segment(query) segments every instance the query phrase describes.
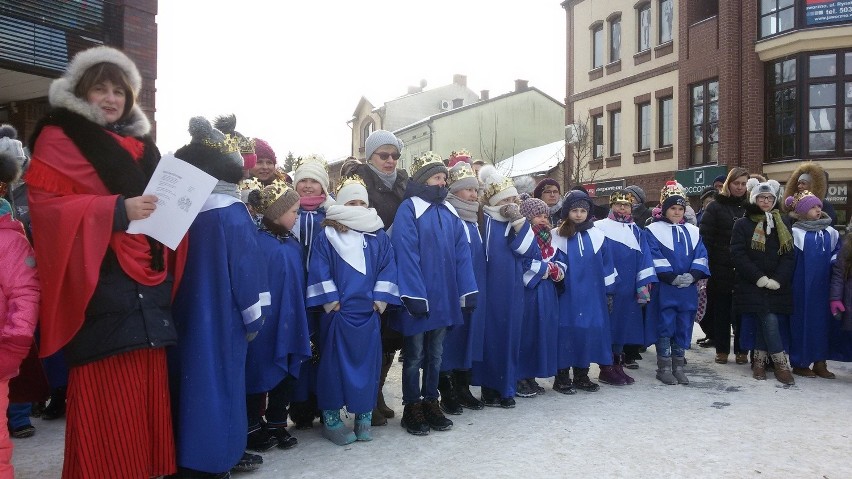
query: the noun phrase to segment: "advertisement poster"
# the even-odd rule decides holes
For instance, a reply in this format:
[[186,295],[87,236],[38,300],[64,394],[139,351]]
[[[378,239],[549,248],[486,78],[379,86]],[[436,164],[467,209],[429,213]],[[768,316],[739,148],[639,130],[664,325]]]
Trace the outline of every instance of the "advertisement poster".
[[847,21],[852,20],[852,0],[806,0],[805,16],[807,25],[814,25]]

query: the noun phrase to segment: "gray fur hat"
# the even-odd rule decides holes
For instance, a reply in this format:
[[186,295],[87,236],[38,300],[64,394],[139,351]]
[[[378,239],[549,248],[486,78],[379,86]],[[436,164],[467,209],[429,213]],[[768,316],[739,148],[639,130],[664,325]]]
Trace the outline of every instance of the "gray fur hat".
[[367,161],[378,148],[384,145],[391,145],[396,147],[400,153],[402,152],[404,145],[403,141],[397,138],[392,132],[385,130],[377,130],[369,135],[365,142],[365,157]]
[[192,138],[189,144],[182,147],[175,152],[176,157],[189,163],[221,181],[237,184],[243,177],[243,158],[240,152],[238,143],[236,138],[227,136],[212,126],[206,118],[199,116],[192,118],[189,123],[189,132]]

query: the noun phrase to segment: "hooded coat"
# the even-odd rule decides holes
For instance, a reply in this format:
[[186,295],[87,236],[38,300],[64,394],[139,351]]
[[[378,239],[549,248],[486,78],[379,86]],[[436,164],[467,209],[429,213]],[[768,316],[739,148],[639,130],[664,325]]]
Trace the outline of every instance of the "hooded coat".
[[[833,206],[825,200],[828,189],[828,182],[829,174],[817,163],[809,161],[801,164],[794,170],[785,186],[784,195],[783,199],[794,195],[798,190],[797,186],[799,177],[803,174],[809,174],[811,178],[810,191],[823,202],[822,209],[832,220],[832,224],[837,223],[837,215]],[[791,210],[784,205],[782,199],[782,211],[788,212]]]

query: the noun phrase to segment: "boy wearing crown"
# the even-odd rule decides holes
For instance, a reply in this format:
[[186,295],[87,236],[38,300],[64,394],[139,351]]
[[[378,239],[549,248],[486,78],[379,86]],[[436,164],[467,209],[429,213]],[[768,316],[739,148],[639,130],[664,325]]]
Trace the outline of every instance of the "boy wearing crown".
[[403,334],[403,403],[405,407],[401,424],[412,435],[427,435],[431,429],[448,430],[454,424],[443,415],[438,403],[438,383],[443,351],[443,342],[447,327],[463,324],[462,308],[471,309],[476,307],[477,289],[465,227],[454,208],[445,201],[448,191],[446,186],[448,171],[441,157],[431,152],[426,152],[414,160],[404,200],[395,215],[391,238],[397,260],[399,293],[405,308],[391,322],[392,327]]
[[[318,329],[320,356],[317,374],[317,400],[323,416],[323,436],[338,445],[346,445],[356,440],[371,441],[372,411],[377,399],[382,353],[379,316],[389,304],[399,305],[396,262],[390,240],[375,209],[369,207],[367,191],[362,179],[356,175],[343,179],[337,191],[337,203],[329,206],[320,231],[315,240],[308,270],[307,306],[322,308]],[[343,406],[355,414],[354,432],[343,425],[339,412]]]
[[684,371],[685,361],[685,350],[690,347],[694,317],[697,309],[698,293],[695,282],[709,276],[707,253],[696,226],[685,222],[686,195],[679,183],[670,180],[661,192],[661,216],[647,227],[648,239],[659,287],[653,288],[648,313],[648,325],[656,331],[657,371],[656,378],[665,384],[688,384],[688,379]]

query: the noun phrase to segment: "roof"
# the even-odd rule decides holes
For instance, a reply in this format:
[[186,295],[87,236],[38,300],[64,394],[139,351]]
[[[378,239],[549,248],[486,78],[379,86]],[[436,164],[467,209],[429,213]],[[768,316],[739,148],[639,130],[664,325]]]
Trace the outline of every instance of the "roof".
[[565,157],[565,140],[559,140],[554,142],[522,151],[510,157],[499,162],[495,166],[499,172],[509,177],[515,177],[525,175],[532,175],[538,173],[549,171],[558,165]]

